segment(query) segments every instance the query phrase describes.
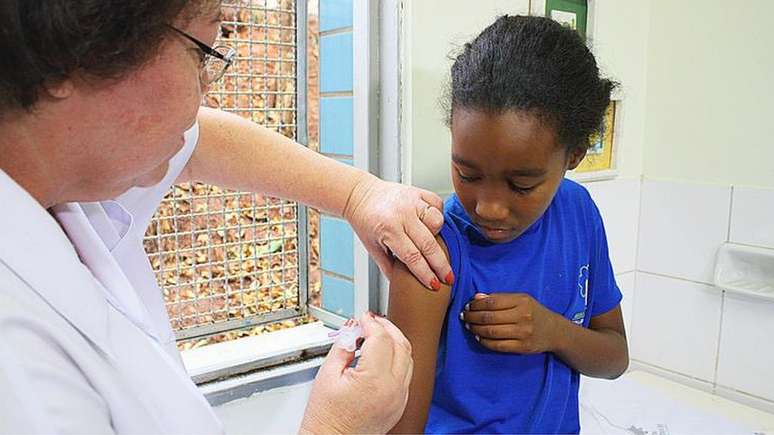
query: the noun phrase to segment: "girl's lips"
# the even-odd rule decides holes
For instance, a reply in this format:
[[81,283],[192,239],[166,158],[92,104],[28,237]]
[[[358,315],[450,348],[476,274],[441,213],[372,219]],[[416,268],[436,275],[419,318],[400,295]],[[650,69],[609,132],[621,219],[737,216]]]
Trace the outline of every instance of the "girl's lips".
[[502,240],[506,239],[511,238],[515,231],[515,230],[511,228],[507,228],[491,227],[483,225],[478,225],[481,232],[485,235],[487,239],[494,240]]

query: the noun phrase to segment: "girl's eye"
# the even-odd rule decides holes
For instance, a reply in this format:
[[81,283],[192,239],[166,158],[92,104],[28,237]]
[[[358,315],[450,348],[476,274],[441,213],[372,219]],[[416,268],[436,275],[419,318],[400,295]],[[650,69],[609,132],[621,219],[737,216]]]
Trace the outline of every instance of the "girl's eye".
[[535,189],[536,186],[529,187],[525,187],[519,186],[513,183],[509,182],[509,188],[513,191],[519,194],[526,194],[530,192]]
[[467,183],[476,181],[480,178],[479,177],[475,177],[467,176],[463,175],[458,169],[457,173],[461,181]]

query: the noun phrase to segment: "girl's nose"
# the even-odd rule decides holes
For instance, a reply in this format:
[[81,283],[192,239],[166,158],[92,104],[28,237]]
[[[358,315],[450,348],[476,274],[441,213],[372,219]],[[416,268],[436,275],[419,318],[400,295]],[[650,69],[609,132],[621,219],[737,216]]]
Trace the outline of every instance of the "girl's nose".
[[508,217],[509,211],[506,203],[496,198],[480,197],[477,201],[475,211],[478,216],[483,220],[489,223],[496,223],[505,221]]

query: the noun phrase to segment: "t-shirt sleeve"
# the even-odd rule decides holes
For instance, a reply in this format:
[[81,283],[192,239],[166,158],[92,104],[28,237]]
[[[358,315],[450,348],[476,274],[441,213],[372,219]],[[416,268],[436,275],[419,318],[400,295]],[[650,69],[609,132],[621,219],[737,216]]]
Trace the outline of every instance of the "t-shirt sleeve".
[[[439,234],[446,246],[449,257],[449,262],[455,277],[459,278],[462,274],[461,257],[461,237],[462,237],[459,231],[450,220],[449,216],[444,216],[444,223]],[[455,283],[451,289],[451,297],[455,297],[456,288],[456,284],[461,281],[459,279],[455,279]]]
[[604,225],[599,211],[592,200],[591,205],[594,232],[593,230],[590,260],[589,293],[591,301],[590,316],[592,317],[606,313],[621,303],[622,295],[616,281],[609,255],[608,246]]

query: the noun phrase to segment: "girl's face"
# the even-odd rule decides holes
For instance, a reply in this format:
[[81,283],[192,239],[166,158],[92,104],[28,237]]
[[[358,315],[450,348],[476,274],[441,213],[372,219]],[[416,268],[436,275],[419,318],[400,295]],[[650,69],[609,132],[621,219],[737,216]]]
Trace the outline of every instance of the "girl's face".
[[558,143],[555,131],[534,116],[524,112],[509,111],[497,114],[470,109],[456,109],[453,114],[451,126],[452,140],[452,177],[456,193],[465,210],[484,236],[492,242],[503,243],[516,239],[543,214],[550,204],[567,170],[576,168],[585,155],[585,151],[568,152]]

